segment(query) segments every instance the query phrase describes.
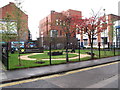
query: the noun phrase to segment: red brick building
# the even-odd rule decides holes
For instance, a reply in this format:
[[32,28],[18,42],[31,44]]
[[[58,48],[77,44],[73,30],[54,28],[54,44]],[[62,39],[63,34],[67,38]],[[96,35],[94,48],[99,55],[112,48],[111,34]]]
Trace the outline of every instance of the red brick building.
[[8,14],[12,17],[11,20],[12,21],[18,22],[16,20],[15,12],[13,11],[18,10],[20,12],[21,16],[20,18],[22,22],[21,24],[22,28],[21,27],[19,34],[20,32],[20,40],[23,41],[27,41],[28,39],[29,32],[28,31],[28,15],[24,13],[24,12],[17,8],[17,7],[14,3],[10,2],[9,4],[0,8],[0,21],[3,22],[5,22],[3,20],[7,15]]
[[[59,12],[51,11],[50,15],[49,15],[40,21],[39,26],[39,30],[40,34],[39,37],[42,37],[40,36],[44,37],[48,37],[49,35],[54,36],[54,35],[58,37],[62,37],[66,34],[63,33],[65,33],[63,29],[60,24],[62,23],[59,23],[63,18],[68,17],[75,15],[77,15],[81,17],[82,15],[81,11],[79,11],[68,9],[70,10]],[[72,33],[75,34],[71,36],[73,36],[77,33]]]
[[[117,24],[116,25],[118,26],[118,21],[120,20],[120,16],[115,15],[113,14],[109,14],[108,17],[108,23],[112,23],[116,22]],[[111,35],[107,35],[109,36],[109,42],[112,43],[113,41],[113,37]],[[108,32],[111,32],[111,25],[108,25]]]
[[[82,15],[81,11],[79,11],[68,9],[70,10],[59,12],[51,11],[50,15],[49,15],[40,21],[39,26],[39,30],[40,34],[39,37],[47,37],[51,36],[56,37],[61,37],[65,36],[64,29],[59,25],[61,24],[56,22],[59,21],[66,17],[77,16],[75,15],[82,17]],[[106,15],[106,17],[108,21],[108,25],[107,29],[103,32],[99,33],[98,34],[95,38],[94,36],[93,45],[94,47],[98,47],[98,42],[102,42],[101,45],[101,47],[105,45],[103,45],[104,42],[107,47],[108,43],[112,43],[113,41],[113,37],[110,37],[112,36],[108,33],[110,33],[112,29],[111,28],[112,26],[115,27],[115,25],[111,25],[111,23],[118,22],[119,19],[120,21],[120,16],[118,16],[113,14],[110,14]],[[90,42],[88,36],[84,34],[79,34],[78,36],[76,32],[71,34],[74,34],[70,36],[75,36],[77,35],[80,40],[82,48],[83,46],[87,47],[90,47]],[[72,30],[71,28],[70,30]],[[114,30],[115,32],[115,29]]]
[[[107,29],[102,32],[98,33],[97,36],[94,37],[93,41],[93,45],[96,49],[98,46],[98,42],[101,42],[101,46],[103,49],[103,47],[107,48],[109,43],[109,45],[112,45],[114,41],[116,46],[117,40],[116,33],[118,33],[118,30],[114,27],[118,26],[118,21],[120,20],[120,16],[119,16],[112,14],[108,14],[107,16],[106,14],[107,24],[108,24]],[[81,34],[77,37],[81,37],[79,38],[82,43],[81,42],[82,46],[86,47],[90,47],[90,42],[88,36],[83,34]]]

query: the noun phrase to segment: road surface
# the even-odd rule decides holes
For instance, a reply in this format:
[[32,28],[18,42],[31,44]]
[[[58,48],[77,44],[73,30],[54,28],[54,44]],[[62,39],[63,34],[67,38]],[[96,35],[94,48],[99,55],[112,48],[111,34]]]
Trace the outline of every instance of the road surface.
[[117,88],[119,87],[118,82],[119,75],[118,71],[119,73],[120,71],[118,67],[119,67],[119,62],[112,62],[112,63],[96,66],[82,69],[71,71],[64,73],[57,74],[48,76],[42,77],[31,79],[19,81],[10,83],[4,84],[0,86],[1,88],[2,86],[3,90],[6,88]]

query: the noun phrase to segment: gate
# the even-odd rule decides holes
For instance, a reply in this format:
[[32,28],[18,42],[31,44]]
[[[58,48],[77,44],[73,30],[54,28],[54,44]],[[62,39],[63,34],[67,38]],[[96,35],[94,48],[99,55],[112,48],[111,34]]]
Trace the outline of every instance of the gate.
[[8,43],[2,43],[2,62],[8,71],[9,67],[8,69],[9,66],[8,65]]

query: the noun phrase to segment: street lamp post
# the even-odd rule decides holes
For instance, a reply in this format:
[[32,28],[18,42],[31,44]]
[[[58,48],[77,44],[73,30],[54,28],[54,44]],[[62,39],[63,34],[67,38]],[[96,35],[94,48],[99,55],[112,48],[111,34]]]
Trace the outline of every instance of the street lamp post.
[[70,37],[70,33],[69,32],[70,28],[70,24],[71,20],[70,22],[71,18],[68,16],[66,20],[67,24],[67,28],[66,37],[66,62],[69,62],[68,53],[68,47],[69,41],[68,41]]
[[50,38],[49,49],[49,53],[50,65],[52,65],[51,56],[52,55],[51,52],[51,48],[52,38],[53,36],[51,31],[50,34]]
[[43,32],[41,32],[41,45],[43,48]]

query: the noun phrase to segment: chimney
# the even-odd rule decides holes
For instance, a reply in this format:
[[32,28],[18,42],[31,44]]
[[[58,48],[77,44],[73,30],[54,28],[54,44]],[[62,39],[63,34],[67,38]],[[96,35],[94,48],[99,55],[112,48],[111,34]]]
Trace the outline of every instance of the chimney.
[[13,2],[9,2],[9,4],[15,4]]
[[52,10],[51,9],[51,13],[54,13],[56,11]]

